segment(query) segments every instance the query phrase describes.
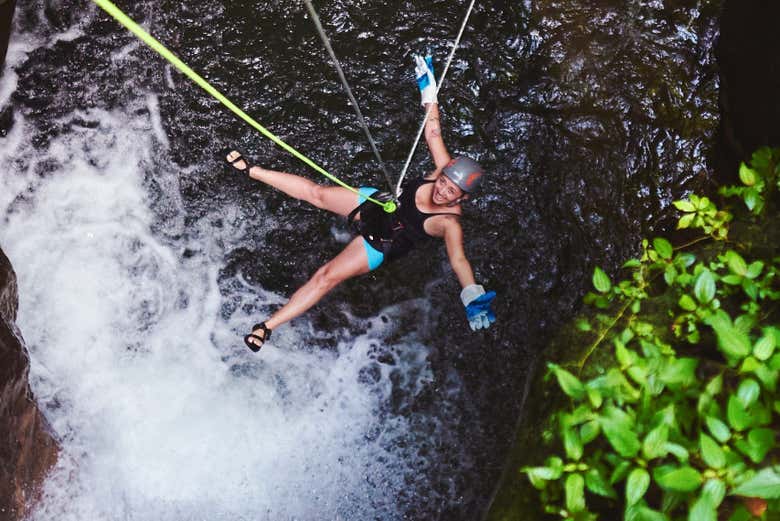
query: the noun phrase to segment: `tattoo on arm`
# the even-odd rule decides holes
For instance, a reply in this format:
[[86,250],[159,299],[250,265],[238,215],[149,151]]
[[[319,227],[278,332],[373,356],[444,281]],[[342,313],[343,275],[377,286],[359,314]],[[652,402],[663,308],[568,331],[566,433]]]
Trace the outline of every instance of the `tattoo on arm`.
[[427,130],[426,134],[430,137],[441,137],[441,132],[439,122],[439,118],[432,116],[428,118]]

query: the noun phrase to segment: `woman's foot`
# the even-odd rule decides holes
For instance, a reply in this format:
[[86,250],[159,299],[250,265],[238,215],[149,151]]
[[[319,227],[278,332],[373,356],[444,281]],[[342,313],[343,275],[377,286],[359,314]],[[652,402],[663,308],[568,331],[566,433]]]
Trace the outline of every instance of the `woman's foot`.
[[251,168],[251,166],[248,161],[244,158],[240,152],[236,150],[232,150],[226,157],[226,161],[234,168],[240,172],[248,174]]
[[[265,322],[255,324],[252,328],[252,332],[244,337],[244,341],[248,348],[254,352],[258,352],[267,340],[270,338],[272,330],[266,326]],[[262,336],[261,336],[256,333],[262,333]]]

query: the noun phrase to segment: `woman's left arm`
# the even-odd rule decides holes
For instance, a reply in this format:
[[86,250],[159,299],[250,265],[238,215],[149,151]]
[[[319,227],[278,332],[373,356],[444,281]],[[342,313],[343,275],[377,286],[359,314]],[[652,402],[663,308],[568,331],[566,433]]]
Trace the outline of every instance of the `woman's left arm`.
[[443,224],[443,234],[449,259],[452,267],[457,276],[462,288],[460,295],[461,300],[464,306],[469,324],[472,330],[487,328],[497,319],[491,307],[492,302],[496,295],[494,291],[486,292],[482,286],[476,284],[471,266],[465,255],[463,244],[463,238],[462,229],[458,220],[453,217],[448,217]]
[[444,223],[443,236],[446,246],[448,257],[451,265],[459,281],[462,288],[476,283],[472,268],[470,263],[466,257],[463,245],[463,235],[461,225],[455,217],[448,217]]

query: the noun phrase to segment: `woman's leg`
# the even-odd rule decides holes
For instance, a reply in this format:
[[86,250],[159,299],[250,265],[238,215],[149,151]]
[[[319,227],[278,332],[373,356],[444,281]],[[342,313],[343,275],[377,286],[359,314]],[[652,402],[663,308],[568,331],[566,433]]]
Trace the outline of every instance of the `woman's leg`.
[[315,304],[327,293],[342,281],[369,272],[369,264],[366,249],[363,244],[364,239],[359,236],[353,239],[342,252],[320,268],[304,285],[295,292],[287,303],[267,320],[265,324],[270,330],[301,315]]
[[[305,201],[319,208],[336,213],[346,217],[357,205],[358,196],[345,188],[338,186],[323,186],[303,177],[288,173],[271,170],[256,166],[252,166],[249,170],[250,177],[254,179],[265,183],[281,191],[294,198]],[[242,160],[232,163],[232,162],[240,153],[232,150],[227,157],[227,161],[231,162],[236,169],[241,170],[245,168],[246,162]]]

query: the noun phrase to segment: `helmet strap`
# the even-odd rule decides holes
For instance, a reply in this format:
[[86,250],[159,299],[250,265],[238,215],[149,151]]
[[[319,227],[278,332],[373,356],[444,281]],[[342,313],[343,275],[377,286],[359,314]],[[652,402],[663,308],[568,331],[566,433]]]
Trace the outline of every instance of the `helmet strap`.
[[463,201],[468,199],[468,193],[467,193],[457,199],[456,200],[446,204],[447,207],[453,207],[459,204]]

